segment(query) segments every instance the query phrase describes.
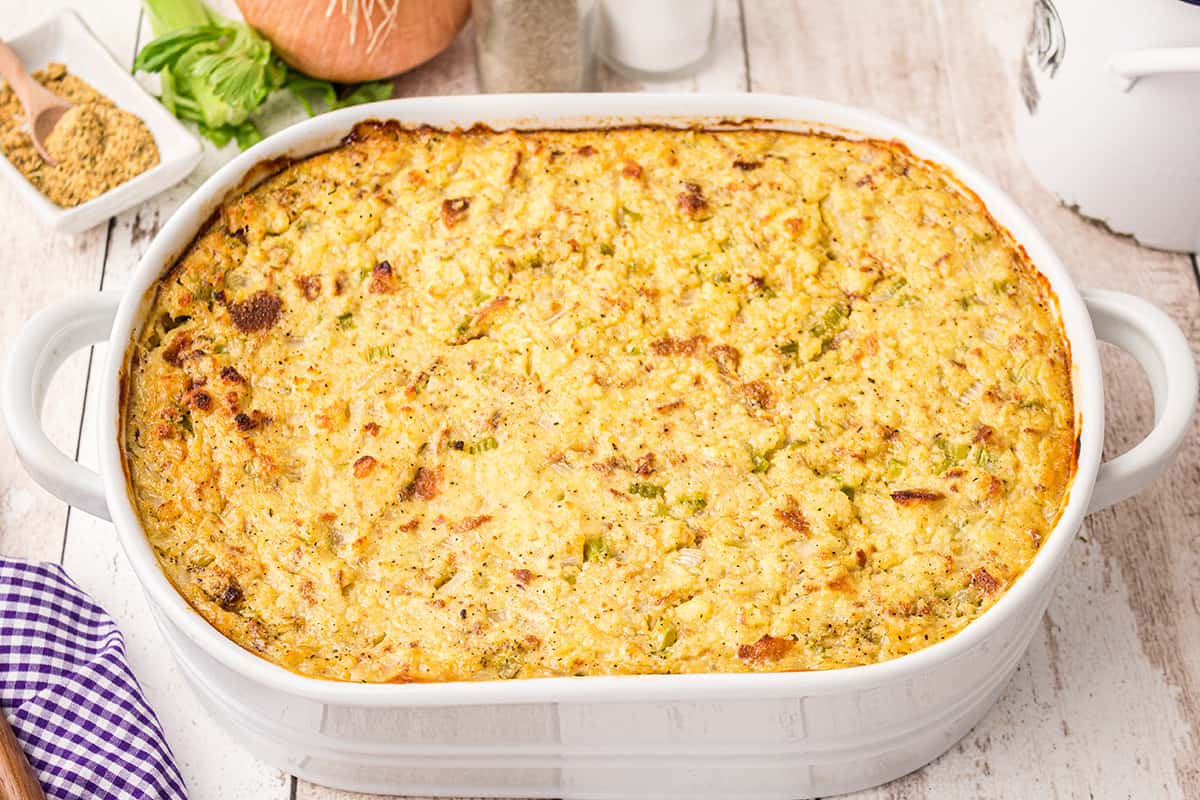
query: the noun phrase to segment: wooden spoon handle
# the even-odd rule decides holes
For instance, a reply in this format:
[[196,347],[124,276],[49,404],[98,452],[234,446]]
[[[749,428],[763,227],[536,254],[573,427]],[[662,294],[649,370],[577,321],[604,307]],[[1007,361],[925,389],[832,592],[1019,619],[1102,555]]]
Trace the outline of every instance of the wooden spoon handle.
[[4,715],[0,712],[0,798],[16,800],[45,800],[45,796],[41,787],[15,736]]
[[0,74],[12,89],[31,120],[36,112],[32,106],[34,98],[31,92],[31,88],[34,82],[28,74],[16,53],[0,38]]

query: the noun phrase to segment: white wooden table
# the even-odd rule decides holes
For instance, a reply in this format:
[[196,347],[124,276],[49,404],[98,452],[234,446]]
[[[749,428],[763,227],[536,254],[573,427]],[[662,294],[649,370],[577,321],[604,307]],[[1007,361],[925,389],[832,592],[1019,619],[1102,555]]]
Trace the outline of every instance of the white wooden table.
[[[1200,797],[1200,438],[1194,430],[1177,466],[1144,495],[1091,517],[1067,564],[1039,635],[998,706],[953,750],[921,771],[861,797]],[[1016,69],[1029,0],[850,0],[845,2],[720,0],[719,55],[698,77],[655,89],[770,92],[812,95],[873,108],[943,141],[991,176],[1037,219],[1081,284],[1136,292],[1169,310],[1200,351],[1200,275],[1194,257],[1149,251],[1078,218],[1032,181],[1015,152],[1010,117]],[[257,762],[231,742],[184,688],[181,676],[166,654],[110,525],[61,504],[36,487],[23,472],[5,436],[0,438],[0,553],[61,562],[122,624],[134,669],[158,712],[195,799],[344,800],[352,796],[312,786]],[[22,322],[43,305],[74,290],[120,287],[157,229],[194,187],[235,153],[211,150],[185,185],[75,238],[48,235],[10,189],[0,185],[0,357]],[[53,439],[86,463],[94,461],[94,380],[103,348],[70,359],[56,379],[44,416]],[[1127,447],[1149,427],[1152,411],[1146,384],[1127,357],[1106,350],[1110,455]],[[471,93],[477,89],[471,38],[465,34],[441,57],[396,81],[399,96]],[[79,12],[120,62],[128,65],[148,33],[135,0],[74,0]],[[0,36],[15,34],[54,10],[63,0],[6,1],[0,19]],[[600,78],[605,89],[644,88],[607,73]],[[272,131],[297,119],[294,112],[280,111],[267,128]]]

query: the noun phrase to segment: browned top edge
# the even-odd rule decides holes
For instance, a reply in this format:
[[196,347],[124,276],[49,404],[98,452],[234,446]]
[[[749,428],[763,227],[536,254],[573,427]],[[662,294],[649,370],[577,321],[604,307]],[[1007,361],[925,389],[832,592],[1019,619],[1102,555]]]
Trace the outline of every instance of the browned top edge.
[[[1023,267],[1036,284],[1041,299],[1051,310],[1057,323],[1058,332],[1064,348],[1069,379],[1074,375],[1074,361],[1071,349],[1071,341],[1065,329],[1060,301],[1048,279],[1036,266],[1024,246],[1006,226],[1002,225],[975,191],[965,183],[949,168],[937,162],[917,156],[904,142],[893,139],[885,143],[904,153],[908,158],[943,177],[948,183],[976,203],[991,224],[1002,233],[1018,254]],[[1083,419],[1075,399],[1074,380],[1071,384],[1071,406],[1075,422],[1075,437],[1063,499],[1053,520],[1052,530],[1056,528],[1069,502],[1078,470]]]

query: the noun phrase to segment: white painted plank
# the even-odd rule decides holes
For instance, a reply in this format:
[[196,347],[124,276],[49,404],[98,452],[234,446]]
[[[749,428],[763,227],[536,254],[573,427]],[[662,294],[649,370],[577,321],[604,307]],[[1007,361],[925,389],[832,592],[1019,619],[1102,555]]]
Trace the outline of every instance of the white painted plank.
[[948,85],[939,49],[940,31],[932,3],[917,1],[879,3],[867,0],[833,3],[797,3],[784,0],[750,0],[744,3],[751,91],[803,95],[870,108],[945,141],[953,131],[953,109],[948,100]]
[[[0,209],[4,209],[4,226],[0,230],[0,262],[7,295],[0,307],[0,359],[8,360],[16,333],[33,314],[69,293],[97,285],[104,254],[106,226],[74,238],[47,235],[16,193],[6,185],[0,186]],[[18,462],[8,435],[0,436],[0,553],[10,556],[55,561],[59,559],[67,511],[63,504],[35,484]],[[55,444],[73,455],[77,443],[88,354],[85,350],[69,358],[54,379],[43,414],[43,426]]]

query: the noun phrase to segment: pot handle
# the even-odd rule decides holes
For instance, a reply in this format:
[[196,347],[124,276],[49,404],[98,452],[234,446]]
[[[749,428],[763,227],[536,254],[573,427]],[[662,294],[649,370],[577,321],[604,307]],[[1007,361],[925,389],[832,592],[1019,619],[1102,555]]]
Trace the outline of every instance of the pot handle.
[[1154,48],[1126,51],[1115,54],[1109,61],[1109,68],[1120,80],[1122,90],[1128,92],[1140,78],[1162,74],[1200,72],[1200,47],[1177,47],[1175,48]]
[[1118,292],[1089,289],[1082,291],[1097,337],[1124,350],[1136,359],[1148,377],[1154,401],[1154,426],[1147,436],[1129,450],[1100,466],[1088,513],[1100,510],[1136,494],[1153,482],[1173,460],[1189,431],[1197,396],[1197,370],[1187,339],[1176,323],[1156,306],[1138,297]]
[[51,378],[68,356],[79,349],[108,339],[122,294],[112,291],[78,294],[65,298],[36,314],[23,328],[15,339],[0,385],[0,407],[17,454],[32,478],[45,489],[69,504],[103,519],[109,519],[101,477],[98,473],[77,463],[50,441],[41,424],[41,413]]

